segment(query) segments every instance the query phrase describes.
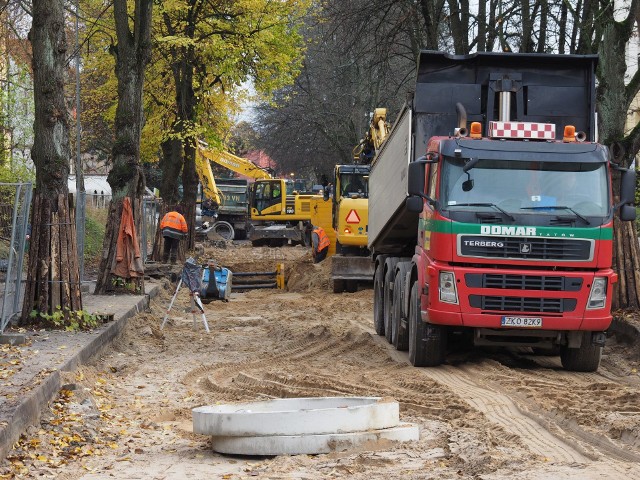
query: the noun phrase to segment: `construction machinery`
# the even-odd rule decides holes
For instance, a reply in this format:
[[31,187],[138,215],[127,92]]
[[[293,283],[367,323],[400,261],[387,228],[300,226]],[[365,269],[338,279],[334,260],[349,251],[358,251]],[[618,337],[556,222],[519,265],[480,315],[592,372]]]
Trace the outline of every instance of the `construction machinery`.
[[[634,220],[635,171],[623,169],[612,163],[608,149],[596,142],[595,99],[595,72],[598,56],[489,53],[458,56],[426,51],[420,54],[415,90],[398,116],[392,130],[373,161],[369,181],[369,244],[375,263],[374,292],[374,328],[399,350],[407,350],[413,366],[436,366],[445,360],[448,342],[459,339],[483,346],[514,346],[559,352],[562,365],[570,371],[595,371],[599,364],[606,331],[611,322],[612,286],[619,278],[612,268],[613,217],[616,213],[622,221]],[[614,199],[611,185],[612,170],[621,170],[620,199]]]
[[210,163],[204,155],[196,154],[196,168],[202,187],[201,213],[205,221],[197,232],[210,238],[215,238],[214,234],[228,240],[245,238],[250,227],[248,209],[248,183],[246,179],[232,178],[224,178],[216,180],[213,175]]
[[356,292],[359,283],[373,281],[374,265],[371,261],[367,240],[368,220],[368,201],[369,194],[368,183],[370,168],[370,163],[388,135],[389,127],[386,121],[386,108],[376,108],[372,115],[369,129],[365,137],[353,150],[355,165],[337,165],[334,170],[334,186],[332,198],[332,228],[335,232],[335,254],[332,260],[331,276],[334,293],[340,293],[345,290],[349,292]]
[[211,149],[201,142],[198,149],[198,156],[202,159],[199,163],[207,163],[201,167],[207,178],[207,183],[215,186],[215,181],[211,172],[210,161],[241,175],[247,176],[254,180],[249,186],[249,214],[251,222],[248,233],[248,237],[254,245],[262,245],[279,246],[291,242],[309,246],[311,233],[311,194],[301,193],[294,189],[296,185],[295,180],[274,178],[270,172],[257,166],[250,161],[232,154]]

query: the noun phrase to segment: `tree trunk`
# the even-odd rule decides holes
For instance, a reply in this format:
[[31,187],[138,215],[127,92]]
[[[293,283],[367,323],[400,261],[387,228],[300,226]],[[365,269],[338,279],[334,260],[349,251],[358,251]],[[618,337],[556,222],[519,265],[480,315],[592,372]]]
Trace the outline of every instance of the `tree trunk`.
[[199,181],[195,165],[195,147],[192,141],[187,141],[184,147],[185,157],[182,180],[183,182],[183,200],[182,204],[184,209],[184,214],[188,229],[188,234],[184,244],[186,250],[191,250],[195,247],[196,206],[198,186]]
[[[174,76],[176,83],[176,101],[178,113],[178,121],[176,126],[182,140],[183,165],[182,176],[183,189],[182,204],[184,211],[184,215],[188,228],[188,234],[185,242],[181,242],[181,247],[179,251],[178,260],[183,261],[185,256],[183,251],[193,249],[195,242],[195,211],[197,196],[198,179],[195,166],[195,150],[196,134],[193,127],[196,123],[196,100],[194,88],[195,52],[193,47],[189,46],[182,49],[182,55],[174,70]],[[193,38],[195,28],[191,25],[187,25],[185,33],[189,38]]]
[[33,309],[48,315],[58,307],[67,312],[82,309],[74,217],[69,202],[67,183],[70,159],[68,114],[64,96],[64,75],[67,50],[64,26],[64,3],[58,0],[33,0],[33,22],[29,37],[32,44],[33,56],[34,101],[35,105],[34,142],[31,153],[36,169],[36,190],[32,213],[32,225],[27,278],[22,315],[23,320],[27,319]]
[[[99,268],[95,293],[104,294],[111,286],[112,271],[115,261],[124,197],[130,197],[133,211],[136,233],[140,231],[142,199],[145,185],[144,175],[140,162],[140,138],[144,121],[143,114],[143,101],[144,71],[150,57],[150,37],[152,0],[137,1],[134,16],[134,32],[130,31],[126,0],[114,0],[114,16],[116,25],[117,45],[111,48],[115,58],[115,70],[118,83],[118,103],[115,120],[115,142],[112,149],[113,165],[107,179],[112,189],[112,198],[109,208],[109,216],[103,244],[103,253]],[[143,277],[139,278],[138,288],[144,293]]]
[[[602,14],[604,22],[602,41],[600,43],[600,61],[598,67],[598,75],[599,83],[597,92],[598,108],[600,115],[600,137],[604,144],[610,145],[614,162],[628,168],[637,152],[627,150],[624,133],[628,102],[624,78],[626,70],[625,49],[632,32],[633,21],[615,22],[611,9],[606,12]],[[613,268],[619,276],[619,282],[614,287],[612,309],[627,308],[638,308],[640,304],[640,250],[638,244],[638,237],[634,222],[622,222],[616,217],[614,221],[613,256]],[[613,193],[615,202],[619,201],[620,175],[614,172],[613,179]]]
[[561,6],[561,15],[559,27],[558,46],[558,54],[565,54],[566,42],[566,32],[568,13],[568,9],[567,5],[563,2]]
[[439,25],[442,19],[441,18],[444,0],[420,0],[421,13],[425,23],[426,49],[438,50],[439,46],[438,38],[439,30]]
[[159,227],[160,220],[164,217],[164,215],[170,211],[173,204],[168,203],[163,201],[160,205],[158,220],[158,227],[155,234],[152,255],[152,260],[160,263],[163,259],[163,251],[164,241],[161,230]]
[[478,7],[478,27],[477,50],[479,52],[486,52],[487,37],[487,33],[486,6],[487,0],[480,0]]
[[[182,142],[174,138],[170,138],[164,140],[161,144],[162,156],[160,162],[160,166],[162,173],[162,177],[160,189],[160,196],[162,200],[159,215],[159,220],[175,205],[179,202],[178,179],[180,175],[183,163],[182,154]],[[158,262],[162,261],[163,245],[163,239],[161,230],[157,227],[153,246],[152,259]]]
[[538,43],[537,50],[538,53],[546,53],[547,41],[547,32],[549,16],[549,9],[548,0],[540,0],[540,22]]
[[163,141],[161,145],[162,155],[159,166],[162,172],[162,178],[160,188],[160,195],[164,202],[169,205],[177,204],[179,201],[178,179],[181,173],[182,167],[182,144],[180,140],[172,138]]

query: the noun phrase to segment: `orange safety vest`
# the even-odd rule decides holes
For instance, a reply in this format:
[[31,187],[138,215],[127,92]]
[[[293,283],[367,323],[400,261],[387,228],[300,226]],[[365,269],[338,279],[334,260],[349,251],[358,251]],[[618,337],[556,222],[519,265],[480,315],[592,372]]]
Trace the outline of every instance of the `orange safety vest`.
[[323,250],[324,248],[328,248],[330,245],[330,240],[326,234],[323,228],[319,227],[317,227],[312,231],[318,235],[318,244],[317,251],[319,252]]
[[174,237],[176,235],[183,236],[187,234],[188,228],[185,220],[183,216],[179,213],[175,211],[170,211],[163,217],[160,226],[164,236],[170,236]]

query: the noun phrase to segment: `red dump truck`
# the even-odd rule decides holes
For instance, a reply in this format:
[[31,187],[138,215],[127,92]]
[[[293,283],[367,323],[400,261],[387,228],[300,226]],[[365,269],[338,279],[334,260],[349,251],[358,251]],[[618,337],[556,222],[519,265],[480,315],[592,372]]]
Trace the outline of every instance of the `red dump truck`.
[[[481,53],[461,57],[426,50],[420,54],[415,89],[400,112],[388,138],[371,165],[368,242],[375,264],[374,289],[374,327],[400,350],[407,350],[413,366],[434,366],[444,362],[448,342],[454,338],[472,338],[475,345],[496,346],[526,346],[543,351],[558,350],[566,370],[595,371],[599,365],[606,329],[610,326],[612,289],[618,278],[612,269],[613,214],[626,221],[634,219],[635,171],[621,169],[612,162],[608,149],[596,142],[595,89],[596,56]],[[611,178],[614,168],[621,171],[620,198],[614,201]]]

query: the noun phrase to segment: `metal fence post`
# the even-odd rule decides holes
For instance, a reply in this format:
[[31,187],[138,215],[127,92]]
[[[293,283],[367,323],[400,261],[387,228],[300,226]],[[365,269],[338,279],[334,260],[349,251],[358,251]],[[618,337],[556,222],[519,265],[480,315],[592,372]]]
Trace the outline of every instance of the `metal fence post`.
[[[0,228],[5,229],[10,228],[10,233],[6,232],[2,238],[10,240],[6,249],[8,257],[6,261],[6,269],[4,277],[2,296],[2,307],[0,311],[0,334],[4,331],[10,320],[21,311],[20,304],[22,297],[22,284],[26,229],[27,229],[31,198],[32,185],[30,183],[8,184],[1,184],[0,197],[5,214],[0,217],[2,221]],[[10,224],[8,224],[9,218],[7,209],[11,204],[11,213]]]

